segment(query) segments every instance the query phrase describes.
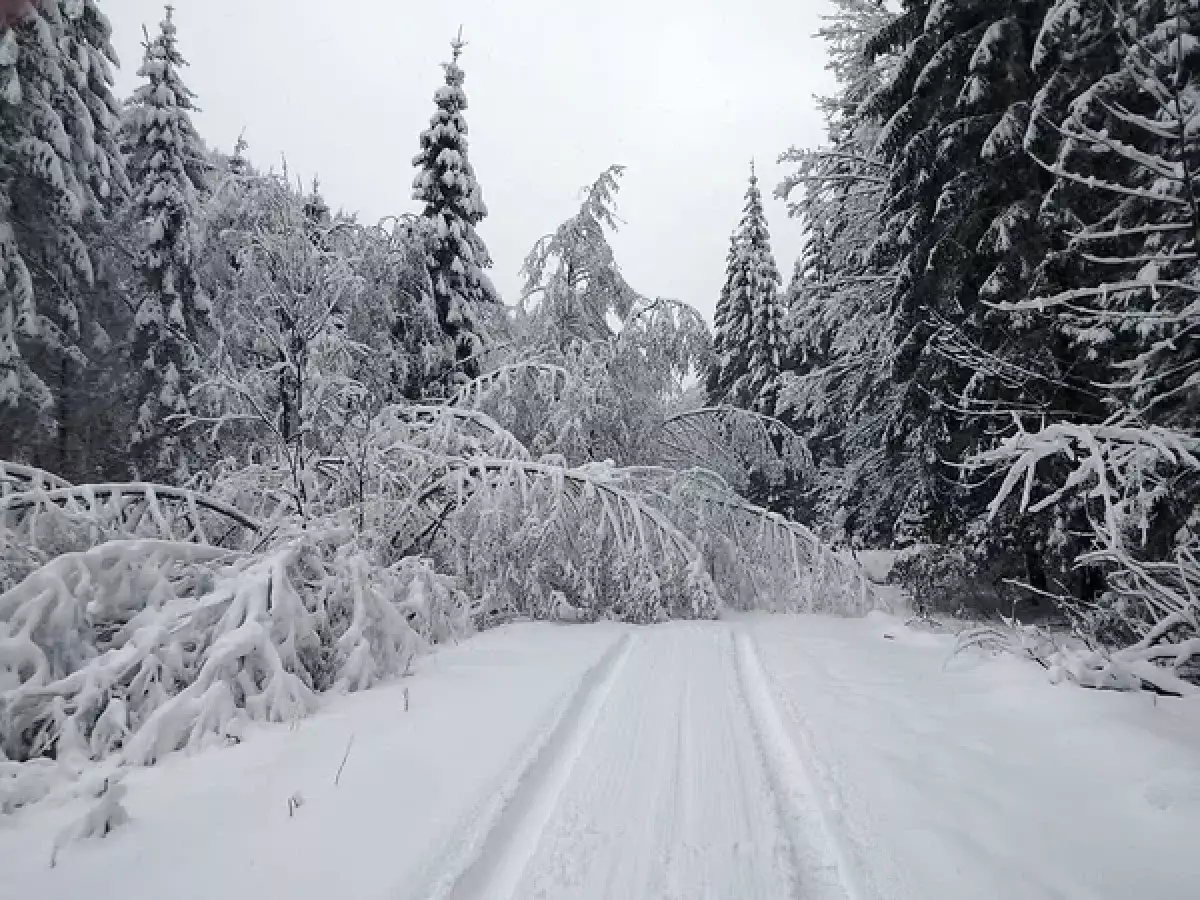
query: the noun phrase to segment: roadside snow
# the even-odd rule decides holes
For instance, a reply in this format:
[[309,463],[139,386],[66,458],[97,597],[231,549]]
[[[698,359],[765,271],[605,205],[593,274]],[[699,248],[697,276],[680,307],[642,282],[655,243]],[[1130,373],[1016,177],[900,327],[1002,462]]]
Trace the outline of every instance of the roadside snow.
[[[124,782],[130,823],[103,840],[84,840],[61,848],[54,869],[48,863],[57,835],[85,815],[89,805],[77,800],[58,806],[39,804],[0,819],[0,896],[3,900],[96,898],[207,900],[211,897],[389,898],[414,883],[431,860],[471,830],[512,770],[554,720],[584,674],[627,630],[617,626],[576,627],[519,625],[491,631],[420,661],[415,676],[363,693],[333,698],[322,711],[296,725],[253,728],[240,746],[169,756],[153,768],[131,770]],[[353,741],[338,787],[333,782],[352,735]],[[290,816],[288,800],[298,793],[302,804]]]
[[740,622],[754,638],[798,756],[824,796],[826,824],[849,851],[863,897],[914,900],[1082,898],[1183,898],[1200,891],[1200,857],[1194,844],[1200,824],[1200,705],[1195,701],[1051,685],[1038,667],[1012,658],[976,655],[949,660],[953,638],[909,629],[897,618],[874,614],[864,620],[752,616]]

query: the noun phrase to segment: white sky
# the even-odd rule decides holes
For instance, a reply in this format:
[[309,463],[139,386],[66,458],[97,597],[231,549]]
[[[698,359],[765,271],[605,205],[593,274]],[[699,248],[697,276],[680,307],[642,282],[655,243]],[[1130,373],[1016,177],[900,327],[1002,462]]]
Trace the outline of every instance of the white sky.
[[[519,267],[532,242],[575,211],[580,189],[613,162],[628,166],[619,205],[626,224],[613,243],[627,278],[639,292],[687,300],[711,318],[723,276],[729,236],[740,216],[750,157],[757,158],[777,260],[786,280],[799,249],[802,229],[770,195],[782,172],[774,161],[790,144],[816,146],[824,137],[813,95],[829,91],[822,43],[812,38],[828,0],[604,0],[472,0],[418,4],[410,0],[175,0],[181,50],[191,64],[183,74],[202,108],[197,127],[209,143],[229,150],[244,128],[254,163],[271,168],[286,154],[290,170],[308,179],[318,174],[329,205],[358,212],[364,222],[418,208],[410,197],[418,135],[428,122],[451,36],[464,25],[471,158],[491,213],[479,229],[494,259],[492,278],[510,303],[518,297]],[[154,32],[163,12],[158,0],[99,0],[114,27],[114,44],[122,61],[117,92],[126,97],[136,82],[143,22]]]

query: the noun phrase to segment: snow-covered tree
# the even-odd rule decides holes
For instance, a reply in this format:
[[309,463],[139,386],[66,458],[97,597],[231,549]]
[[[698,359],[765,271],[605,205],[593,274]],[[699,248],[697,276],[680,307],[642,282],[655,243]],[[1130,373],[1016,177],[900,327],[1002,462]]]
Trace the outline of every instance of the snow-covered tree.
[[488,213],[478,180],[468,158],[467,123],[463,114],[468,105],[464,88],[465,74],[457,61],[466,45],[460,33],[452,43],[452,61],[444,64],[445,84],[433,95],[437,109],[420,138],[421,151],[412,162],[419,170],[413,184],[413,198],[423,204],[422,216],[432,223],[436,237],[428,261],[439,321],[456,346],[456,353],[460,368],[468,377],[479,372],[478,358],[501,321],[503,312],[497,292],[483,270],[491,265],[489,253],[475,229]]
[[894,355],[890,292],[895,280],[894,267],[875,266],[868,252],[878,238],[888,184],[889,162],[876,150],[880,123],[862,113],[862,103],[890,78],[896,63],[895,53],[868,54],[865,49],[897,16],[886,4],[872,0],[836,0],[818,35],[825,39],[837,90],[820,101],[827,120],[828,145],[815,149],[790,148],[780,160],[796,166],[775,190],[788,204],[789,214],[804,221],[807,239],[787,292],[786,351],[777,414],[806,438],[815,461],[815,478],[807,487],[803,506],[814,520],[829,525],[837,520],[837,534],[890,539],[892,523],[906,502],[915,479],[885,451],[890,424],[898,412],[897,392],[890,378]]
[[710,343],[707,327],[695,309],[677,300],[643,297],[625,280],[607,236],[617,226],[616,199],[622,167],[610,166],[585,190],[579,212],[534,244],[522,268],[525,279],[522,302],[514,321],[511,360],[475,380],[472,396],[488,395],[489,405],[534,452],[559,454],[574,465],[612,458],[619,466],[654,462],[658,439],[657,430],[669,406],[681,397],[684,382],[707,365]]
[[146,42],[143,62],[137,74],[145,80],[129,100],[123,129],[133,194],[129,213],[137,230],[137,268],[142,280],[131,339],[134,402],[138,403],[131,436],[132,467],[142,476],[160,478],[187,471],[188,452],[176,418],[190,413],[189,394],[199,375],[198,343],[209,318],[209,301],[197,281],[201,235],[198,223],[198,196],[205,188],[206,155],[191,120],[195,97],[183,82],[179,70],[187,63],[179,51],[172,7],[168,5],[158,35]]
[[712,403],[726,402],[770,413],[773,409],[781,365],[782,337],[782,310],[778,290],[781,280],[770,246],[770,239],[756,174],[751,171],[743,215],[732,243],[727,293],[715,342],[721,349],[709,374],[709,398]]
[[61,462],[70,427],[72,389],[86,363],[93,322],[86,294],[94,282],[95,268],[85,240],[127,189],[116,139],[119,106],[112,93],[114,53],[109,42],[110,25],[93,0],[45,0],[8,9],[8,20],[0,25],[0,406],[6,410],[0,449],[45,447],[43,426],[60,424],[56,446],[46,452]]
[[250,170],[250,165],[245,154],[249,146],[243,131],[239,136],[234,146],[232,154],[228,158],[228,162],[227,166],[230,173],[236,176],[244,176],[248,174]]
[[522,272],[525,278],[521,301],[522,312],[534,327],[544,332],[546,339],[564,349],[573,341],[605,340],[613,336],[612,321],[625,322],[639,297],[623,278],[607,238],[606,229],[616,231],[615,196],[624,167],[613,165],[583,191],[584,199],[577,214],[537,242],[526,258]]
[[1056,548],[1074,568],[1093,573],[1092,590],[1082,595],[1061,581],[1046,588],[1080,613],[1093,633],[1102,626],[1109,638],[1137,643],[1144,658],[1175,659],[1176,668],[1189,664],[1200,625],[1200,605],[1196,604],[1200,551],[1200,464],[1197,460],[1200,353],[1197,267],[1200,227],[1196,172],[1200,172],[1200,43],[1200,2],[1180,0],[1089,6],[1062,0],[1049,13],[1034,50],[1034,64],[1046,72],[1046,86],[1036,98],[1025,137],[1028,154],[1057,180],[1042,214],[1071,231],[1067,248],[1046,261],[1030,296],[1000,305],[1012,317],[1047,316],[1087,363],[1093,391],[1103,399],[1103,421],[1054,410],[1016,425],[1014,435],[978,456],[977,464],[1008,470],[991,510],[999,515],[1006,497],[1017,496],[1019,511],[1050,520]]
[[965,523],[972,494],[956,483],[954,466],[973,448],[983,446],[1014,409],[1037,409],[1057,402],[1061,374],[1072,366],[1035,319],[1018,323],[995,312],[993,303],[1023,294],[1047,248],[1047,239],[1038,226],[1038,208],[1052,181],[1022,152],[1021,139],[1037,84],[1028,62],[1047,2],[911,2],[867,44],[867,56],[892,52],[899,57],[879,87],[862,102],[858,112],[881,122],[876,148],[888,165],[881,227],[869,258],[876,272],[895,272],[890,300],[896,349],[890,376],[901,389],[896,417],[888,426],[887,447],[896,467],[914,468],[907,513],[923,521],[926,535],[942,539]]
[[[1200,376],[1200,343],[1196,339],[1196,264],[1200,247],[1200,136],[1196,133],[1200,115],[1200,48],[1193,37],[1200,26],[1200,1],[1166,0],[1159,2],[1126,2],[1084,11],[1075,4],[1059,2],[1050,13],[1034,51],[1035,63],[1046,72],[1047,86],[1037,97],[1025,141],[1031,157],[1058,180],[1043,212],[1070,233],[1068,246],[1044,266],[1030,298],[1004,306],[1012,314],[1050,313],[1062,333],[1088,357],[1105,361],[1105,390],[1127,410],[1151,423],[1187,431],[1196,429],[1197,381]],[[1090,49],[1083,67],[1073,49],[1082,45]]]
[[889,76],[894,58],[887,54],[867,54],[866,47],[897,17],[885,0],[832,0],[833,11],[821,16],[823,24],[815,35],[825,41],[827,58],[826,67],[834,76],[837,88],[833,94],[819,99],[822,108],[828,118],[833,138],[837,142],[858,124],[859,118],[857,114],[860,104],[878,88],[881,82]]
[[876,235],[882,194],[878,182],[882,164],[864,155],[861,146],[845,139],[836,149],[788,156],[800,164],[798,172],[779,187],[783,197],[802,187],[802,196],[793,203],[793,214],[802,215],[808,228],[807,242],[787,291],[786,357],[776,414],[805,438],[816,462],[816,480],[808,486],[808,515],[827,523],[841,515],[843,530],[864,535],[889,518],[888,508],[904,504],[906,473],[895,468],[882,452],[888,424],[897,407],[894,387],[889,378],[893,353],[891,320],[887,294],[892,278],[865,265],[865,252]]
[[[738,268],[739,257],[738,234],[735,230],[730,239],[730,248],[727,254],[725,278],[714,312],[714,327],[713,350],[718,359],[726,352],[725,341],[730,335],[730,308],[733,284]],[[710,395],[716,391],[715,379],[719,376],[719,369],[714,366],[707,375],[710,380],[708,390]]]
[[367,391],[357,376],[369,349],[351,338],[346,327],[364,283],[349,259],[328,241],[313,239],[309,200],[299,195],[282,179],[269,179],[258,196],[259,216],[237,250],[236,265],[220,304],[213,312],[218,347],[196,392],[197,409],[186,417],[190,427],[205,435],[241,464],[259,466],[265,490],[276,491],[284,506],[303,518],[312,512],[316,461],[336,451],[336,443]]
[[426,260],[435,240],[428,221],[418,216],[407,216],[386,220],[375,227],[338,227],[337,241],[364,281],[362,296],[350,311],[347,327],[352,338],[372,348],[372,359],[360,376],[373,395],[386,403],[420,399],[454,364],[456,352],[438,322]]

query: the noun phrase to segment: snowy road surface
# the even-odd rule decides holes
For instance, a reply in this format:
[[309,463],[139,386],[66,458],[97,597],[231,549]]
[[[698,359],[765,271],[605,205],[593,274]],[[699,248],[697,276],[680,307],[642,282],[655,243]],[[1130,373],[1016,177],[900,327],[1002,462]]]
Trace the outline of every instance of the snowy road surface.
[[788,840],[753,716],[742,689],[734,631],[721,625],[697,622],[644,632],[626,641],[596,684],[580,698],[581,714],[567,726],[570,732],[526,776],[525,796],[498,825],[475,865],[458,881],[449,896],[463,900],[489,897],[552,898],[782,898],[802,895]]
[[[967,898],[1174,900],[1197,895],[1200,859],[1193,846],[1200,823],[1200,711],[1195,702],[1093,692],[1048,684],[1035,667],[1007,659],[948,659],[948,638],[908,630],[894,618],[748,617],[716,623],[678,623],[650,628],[518,626],[495,630],[424,661],[414,678],[330,704],[297,728],[262,727],[237,747],[175,758],[128,776],[130,824],[107,839],[74,845],[47,867],[53,837],[85,808],[80,800],[46,803],[0,819],[0,898],[178,898],[249,897],[485,900],[515,898],[803,898],[807,900],[961,900]],[[354,738],[340,786],[332,780],[352,734]],[[302,792],[305,804],[289,818],[287,797]]]

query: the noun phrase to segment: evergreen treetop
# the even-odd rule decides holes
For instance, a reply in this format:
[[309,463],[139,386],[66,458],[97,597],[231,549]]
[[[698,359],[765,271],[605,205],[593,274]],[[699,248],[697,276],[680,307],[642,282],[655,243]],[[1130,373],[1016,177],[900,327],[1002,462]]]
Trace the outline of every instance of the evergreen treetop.
[[198,248],[198,193],[204,186],[204,149],[189,116],[195,109],[193,93],[184,84],[178,70],[187,63],[178,50],[172,7],[168,5],[157,37],[146,41],[144,59],[138,73],[145,81],[130,98],[124,130],[130,180],[134,189],[130,210],[137,232],[137,267],[143,283],[133,327],[132,356],[137,365],[134,375],[139,406],[132,432],[132,455],[138,471],[162,475],[184,466],[177,430],[167,419],[189,413],[188,393],[199,371],[196,344],[209,312],[208,300],[197,287]]
[[452,43],[452,61],[443,64],[446,83],[434,93],[436,108],[428,127],[420,136],[421,149],[412,162],[418,171],[413,184],[413,198],[424,204],[422,215],[432,223],[435,232],[434,248],[428,261],[439,320],[448,336],[455,342],[457,358],[469,376],[478,369],[474,359],[482,350],[488,338],[489,307],[497,306],[500,300],[483,269],[492,265],[486,246],[474,228],[488,215],[480,187],[468,157],[468,127],[463,113],[469,104],[464,90],[465,74],[458,62],[465,45],[460,32]]
[[717,353],[708,383],[710,403],[727,402],[768,412],[773,407],[773,385],[779,374],[782,325],[778,294],[781,278],[770,247],[770,240],[757,177],[752,168],[742,218],[732,243],[728,267],[727,286],[718,309],[715,343]]

